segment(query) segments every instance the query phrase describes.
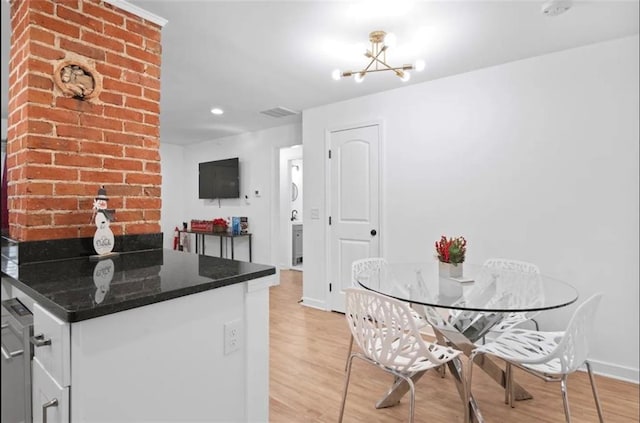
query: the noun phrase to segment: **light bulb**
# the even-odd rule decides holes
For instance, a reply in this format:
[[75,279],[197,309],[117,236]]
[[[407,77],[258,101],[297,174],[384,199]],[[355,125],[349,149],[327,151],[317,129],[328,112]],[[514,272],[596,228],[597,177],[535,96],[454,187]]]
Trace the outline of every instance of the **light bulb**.
[[419,72],[424,70],[426,66],[425,61],[421,59],[417,59],[414,65],[414,69]]
[[212,108],[211,111],[212,114],[217,115],[221,115],[225,112],[222,109],[218,108]]
[[401,78],[402,81],[405,82],[409,81],[410,79],[410,73],[408,71],[404,71],[404,75]]
[[397,44],[397,39],[396,35],[392,33],[389,33],[385,35],[384,42],[385,45],[391,48],[394,48]]
[[342,75],[340,69],[335,69],[332,73],[332,78],[335,80],[340,80]]
[[360,72],[361,73],[356,73],[354,77],[356,83],[361,83],[364,79],[364,73]]

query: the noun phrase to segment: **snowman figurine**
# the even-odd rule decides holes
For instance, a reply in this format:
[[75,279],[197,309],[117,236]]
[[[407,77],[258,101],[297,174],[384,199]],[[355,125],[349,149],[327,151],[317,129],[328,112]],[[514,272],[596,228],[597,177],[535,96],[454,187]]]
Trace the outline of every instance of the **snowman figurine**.
[[98,255],[105,255],[111,253],[114,247],[114,235],[109,226],[113,215],[113,210],[107,209],[108,199],[103,185],[98,191],[98,194],[93,203],[94,217],[94,221],[97,228],[93,238],[94,249]]

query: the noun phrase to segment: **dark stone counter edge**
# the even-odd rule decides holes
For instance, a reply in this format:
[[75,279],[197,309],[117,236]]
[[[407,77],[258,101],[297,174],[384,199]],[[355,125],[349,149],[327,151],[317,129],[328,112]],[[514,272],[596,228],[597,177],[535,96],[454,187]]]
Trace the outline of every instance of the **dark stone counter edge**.
[[267,269],[202,283],[200,284],[171,291],[123,301],[116,304],[106,304],[102,306],[98,306],[89,310],[67,310],[31,288],[3,272],[2,273],[2,279],[7,281],[30,297],[37,303],[55,316],[68,323],[72,323],[108,315],[127,310],[209,290],[223,287],[276,274],[275,267]]

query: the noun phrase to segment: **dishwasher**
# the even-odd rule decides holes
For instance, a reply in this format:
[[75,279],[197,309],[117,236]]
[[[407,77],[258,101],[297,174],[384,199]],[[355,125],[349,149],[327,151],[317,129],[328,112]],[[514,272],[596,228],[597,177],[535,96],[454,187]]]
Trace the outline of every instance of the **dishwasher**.
[[17,298],[2,301],[1,342],[2,363],[1,368],[1,423],[32,423],[31,396],[31,360],[33,356],[33,348],[29,339],[33,334],[33,315]]

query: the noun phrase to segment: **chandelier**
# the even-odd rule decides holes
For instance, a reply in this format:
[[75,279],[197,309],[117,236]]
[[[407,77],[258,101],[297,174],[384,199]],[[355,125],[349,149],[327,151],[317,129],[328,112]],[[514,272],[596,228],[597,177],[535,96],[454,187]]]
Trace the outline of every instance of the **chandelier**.
[[[338,69],[334,70],[332,74],[333,79],[338,80],[342,78],[353,76],[356,82],[362,82],[366,74],[373,72],[392,71],[403,81],[408,81],[410,78],[409,70],[423,71],[425,64],[423,60],[418,60],[415,64],[405,64],[401,66],[395,67],[388,64],[386,58],[386,52],[389,47],[384,41],[388,34],[384,31],[374,31],[369,34],[369,39],[371,43],[371,49],[366,51],[364,54],[370,60],[367,66],[361,70],[357,71],[341,71]],[[389,38],[392,36],[389,33]]]

